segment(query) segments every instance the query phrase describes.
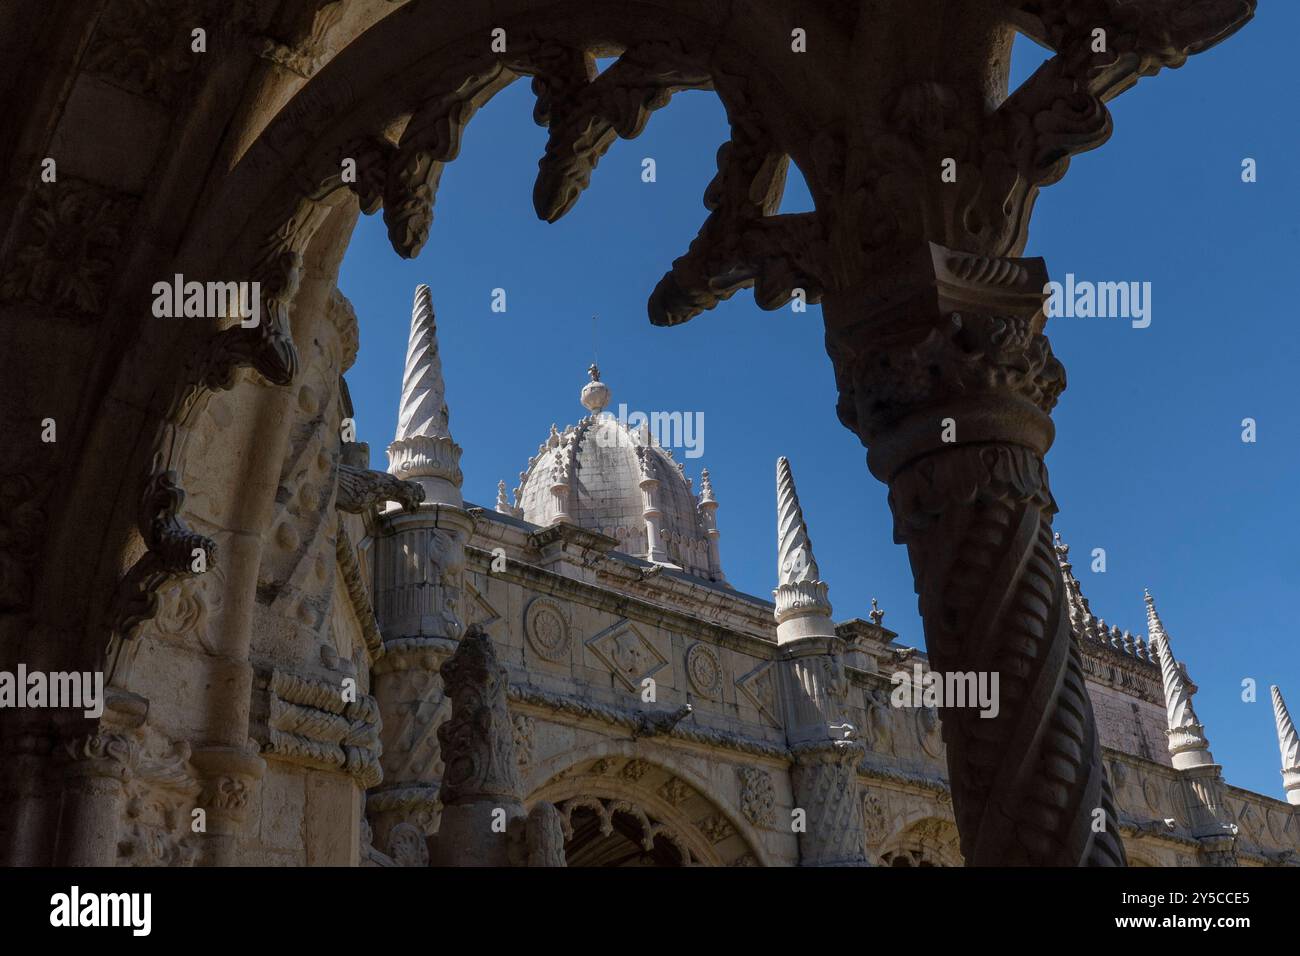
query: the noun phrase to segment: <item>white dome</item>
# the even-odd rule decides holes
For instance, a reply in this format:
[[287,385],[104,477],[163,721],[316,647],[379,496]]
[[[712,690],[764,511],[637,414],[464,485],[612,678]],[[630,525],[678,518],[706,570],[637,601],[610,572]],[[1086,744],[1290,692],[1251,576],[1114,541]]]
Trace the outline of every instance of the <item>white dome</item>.
[[[654,444],[647,429],[633,430],[609,413],[600,412],[608,403],[609,391],[593,365],[592,380],[583,390],[584,405],[597,411],[561,432],[555,426],[521,476],[521,484],[515,491],[515,514],[529,522],[543,527],[561,521],[618,539],[621,552],[676,568],[706,579],[722,580],[720,567],[711,572],[709,530],[712,514],[702,514],[701,501],[670,451]],[[658,527],[658,549],[650,548],[648,528]],[[716,508],[716,503],[708,493],[704,496],[704,510]]]

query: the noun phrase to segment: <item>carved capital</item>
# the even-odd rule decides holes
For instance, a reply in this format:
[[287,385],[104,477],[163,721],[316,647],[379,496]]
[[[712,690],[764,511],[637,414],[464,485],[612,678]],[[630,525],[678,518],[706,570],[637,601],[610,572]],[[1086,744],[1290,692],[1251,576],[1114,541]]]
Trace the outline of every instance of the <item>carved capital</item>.
[[972,443],[1003,442],[1023,446],[1042,456],[1055,436],[1049,415],[1065,385],[1065,373],[1043,333],[1043,303],[1047,274],[1041,259],[994,258],[960,253],[930,242],[926,256],[916,256],[908,275],[891,279],[873,293],[837,295],[827,303],[828,346],[837,374],[840,419],[868,445],[870,469],[881,480],[890,481],[904,465],[934,451]]

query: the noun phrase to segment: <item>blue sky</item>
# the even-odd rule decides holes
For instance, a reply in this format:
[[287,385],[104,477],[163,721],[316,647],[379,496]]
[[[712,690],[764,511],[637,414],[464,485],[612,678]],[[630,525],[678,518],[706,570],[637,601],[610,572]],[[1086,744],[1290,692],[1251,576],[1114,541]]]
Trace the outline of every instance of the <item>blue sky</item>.
[[[1056,318],[1047,329],[1070,382],[1054,415],[1059,435],[1048,461],[1061,513],[1056,517],[1093,610],[1109,622],[1144,633],[1143,586],[1151,587],[1175,650],[1200,686],[1196,707],[1230,783],[1280,798],[1279,758],[1266,685],[1279,682],[1294,712],[1300,712],[1300,660],[1295,641],[1300,409],[1293,390],[1300,351],[1293,286],[1300,243],[1300,193],[1292,167],[1300,148],[1293,73],[1282,74],[1300,25],[1300,7],[1264,3],[1255,21],[1224,45],[1137,85],[1111,104],[1116,132],[1107,146],[1076,158],[1064,180],[1039,194],[1026,254],[1045,256],[1052,278],[1152,282],[1152,323],[1139,331],[1124,320]],[[874,595],[903,643],[924,644],[906,551],[893,543],[885,488],[866,472],[863,447],[834,417],[836,396],[818,308],[761,312],[747,290],[678,329],[654,329],[645,317],[647,296],[707,215],[700,201],[728,127],[713,93],[680,93],[638,139],[614,144],[575,209],[553,226],[536,219],[530,193],[547,132],[531,122],[532,97],[525,80],[500,93],[469,124],[460,158],[443,173],[430,241],[417,261],[400,260],[389,248],[380,217],[362,217],[343,265],[340,286],[356,306],[362,332],[360,357],[349,375],[359,432],[380,469],[393,434],[413,288],[422,281],[432,286],[454,435],[464,449],[465,498],[490,508],[499,477],[511,487],[554,421],[562,428],[584,414],[577,397],[593,354],[592,313],[599,315],[595,347],[616,408],[704,413],[704,457],[686,461],[690,477],[709,466],[716,493],[724,570],[736,588],[768,596],[775,578],[774,460],[789,456],[837,619],[866,615]],[[1015,84],[1035,67],[1044,53],[1020,39],[1013,62]],[[804,183],[793,168],[782,211],[812,208]],[[1107,573],[1089,573],[1087,553],[1105,548]],[[1258,183],[1241,183],[1244,157],[1258,162]],[[1242,679],[1259,682],[1258,702],[1241,702]],[[1245,416],[1258,421],[1258,442],[1240,440]],[[491,289],[506,289],[507,312],[491,312]],[[656,159],[657,182],[641,182],[642,158]]]

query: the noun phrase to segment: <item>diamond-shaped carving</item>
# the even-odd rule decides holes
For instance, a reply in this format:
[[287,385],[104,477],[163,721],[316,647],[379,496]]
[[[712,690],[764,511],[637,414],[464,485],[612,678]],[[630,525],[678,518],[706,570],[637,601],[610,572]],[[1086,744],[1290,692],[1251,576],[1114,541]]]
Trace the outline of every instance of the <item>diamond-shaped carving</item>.
[[466,624],[477,624],[486,630],[502,618],[493,605],[471,584],[466,583],[466,592],[468,599],[466,603]]
[[735,684],[745,696],[773,726],[779,728],[783,726],[780,717],[779,694],[776,680],[777,672],[771,662],[764,662],[739,679]]
[[608,628],[587,641],[586,645],[632,692],[640,692],[642,680],[656,673],[669,662],[633,624],[623,621]]

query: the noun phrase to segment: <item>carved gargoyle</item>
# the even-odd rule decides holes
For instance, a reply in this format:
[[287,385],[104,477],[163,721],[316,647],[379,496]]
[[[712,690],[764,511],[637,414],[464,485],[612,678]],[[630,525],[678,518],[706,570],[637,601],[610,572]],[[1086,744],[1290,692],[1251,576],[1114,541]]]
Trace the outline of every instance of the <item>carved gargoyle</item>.
[[337,506],[339,511],[346,511],[351,515],[358,515],[384,501],[397,501],[408,511],[414,511],[424,499],[424,488],[416,481],[404,481],[386,471],[372,471],[363,464],[369,457],[369,447],[362,442],[343,442],[343,456],[338,468],[338,491]]

